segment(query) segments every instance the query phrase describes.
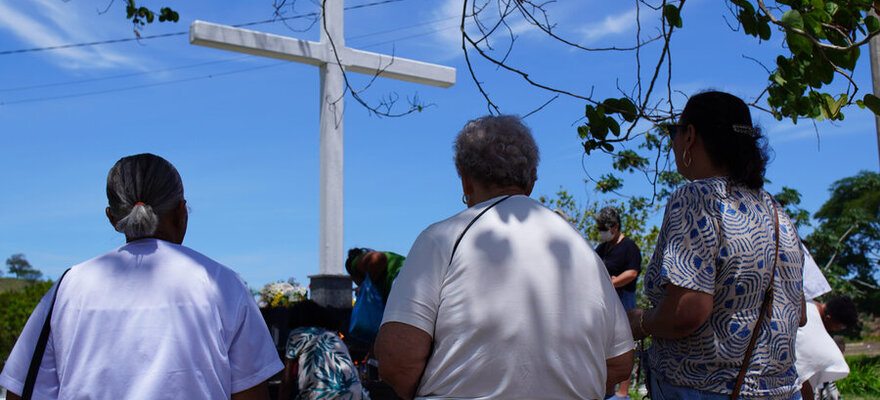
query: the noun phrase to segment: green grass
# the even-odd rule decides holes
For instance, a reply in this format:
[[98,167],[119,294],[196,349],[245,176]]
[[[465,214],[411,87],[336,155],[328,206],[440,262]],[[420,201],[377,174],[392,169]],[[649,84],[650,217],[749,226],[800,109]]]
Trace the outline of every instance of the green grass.
[[[860,355],[858,356],[847,356],[846,360],[850,368],[850,373],[848,377],[836,383],[842,398],[849,400],[857,400],[880,399],[880,356],[870,356]],[[638,394],[636,386],[634,384],[630,390],[630,398],[633,400],[639,400],[643,398]]]
[[842,396],[848,398],[860,396],[862,398],[880,398],[880,356],[867,356],[862,355],[846,357],[846,360],[850,368],[850,374],[844,379],[836,383],[839,390]]
[[12,278],[0,278],[0,293],[14,290],[18,290],[23,288],[31,284],[31,282],[24,280]]

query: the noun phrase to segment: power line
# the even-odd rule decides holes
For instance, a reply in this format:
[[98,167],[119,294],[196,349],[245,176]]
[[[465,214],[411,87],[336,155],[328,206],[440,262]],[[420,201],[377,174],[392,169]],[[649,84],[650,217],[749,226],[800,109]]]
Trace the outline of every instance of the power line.
[[[185,35],[189,35],[188,31],[177,32],[117,39],[80,43],[34,48],[0,51],[0,55],[5,55],[54,50],[118,43],[153,39]],[[320,12],[312,12],[314,13],[301,14],[288,17],[282,17],[265,20],[232,25],[234,27],[244,27],[303,18],[320,16]],[[385,0],[381,1],[352,6],[343,8],[346,10],[350,10],[369,7],[402,1],[403,0]]]
[[[178,79],[160,82],[95,91],[55,96],[41,97],[4,102],[0,101],[0,106],[74,98],[132,90],[187,82],[247,72],[280,65],[287,61],[281,61],[273,64],[247,68],[195,77]],[[199,67],[207,65],[236,61],[254,56],[247,55],[239,57],[174,67],[157,70],[123,74],[113,76],[73,81],[34,85],[0,89],[0,92],[18,91],[29,89],[53,87],[115,79]],[[430,31],[372,44],[364,47],[372,47],[393,42],[407,40],[428,35],[457,27],[456,25],[434,29]],[[355,38],[361,38],[418,27],[431,25],[448,20],[453,18],[444,18],[423,23],[356,36]],[[400,1],[403,0],[386,0],[381,2],[371,3],[345,8],[353,9]],[[235,26],[251,25],[275,21],[277,20],[252,22],[245,24],[240,24]],[[284,18],[287,19],[300,18],[318,13],[313,13]]]
[[359,35],[354,36],[347,38],[350,40],[354,40],[361,39],[367,37],[400,31],[402,30],[436,24],[436,23],[443,22],[454,19],[459,19],[459,16],[451,16],[453,17],[448,17],[420,23],[402,27],[375,32]]
[[179,79],[147,84],[137,85],[119,88],[96,91],[79,93],[66,95],[54,96],[26,99],[4,102],[0,102],[0,106],[20,104],[65,99],[81,97],[118,92],[166,85],[208,79],[221,76],[229,75],[278,66],[284,64],[289,64],[285,61],[281,61],[272,64],[247,68],[206,75],[197,77]]
[[235,61],[253,57],[248,55],[226,59],[186,65],[155,70],[115,75],[103,77],[70,81],[31,85],[6,88],[0,88],[0,92],[7,92],[47,88],[101,81],[131,77],[192,68]]
[[455,28],[458,28],[458,26],[448,26],[431,30],[426,32],[415,34],[405,37],[398,39],[393,39],[362,46],[358,47],[365,48],[370,48],[389,43],[393,43],[399,41],[407,40],[415,38],[434,34],[443,31]]

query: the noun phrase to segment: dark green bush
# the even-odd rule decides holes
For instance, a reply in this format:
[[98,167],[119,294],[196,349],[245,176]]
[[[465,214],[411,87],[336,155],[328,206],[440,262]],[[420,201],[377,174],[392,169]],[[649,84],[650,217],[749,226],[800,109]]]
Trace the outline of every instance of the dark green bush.
[[867,398],[875,398],[875,396],[880,396],[880,356],[871,356],[862,355],[856,356],[845,357],[850,368],[850,373],[845,379],[841,380],[836,383],[841,395],[860,396]]
[[39,281],[31,284],[21,289],[4,292],[0,293],[0,369],[2,369],[9,354],[24,326],[28,318],[40,300],[51,287],[54,282],[48,281]]

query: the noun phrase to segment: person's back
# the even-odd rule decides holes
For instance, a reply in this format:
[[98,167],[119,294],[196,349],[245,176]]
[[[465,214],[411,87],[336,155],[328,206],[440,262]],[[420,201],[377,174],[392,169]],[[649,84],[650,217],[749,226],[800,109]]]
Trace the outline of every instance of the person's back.
[[[181,245],[186,232],[188,215],[181,178],[175,168],[163,158],[150,154],[141,154],[120,159],[108,173],[106,215],[116,230],[125,234],[126,244],[116,249],[71,268],[44,297],[29,318],[0,375],[0,384],[9,390],[10,398],[15,399],[33,389],[33,398],[92,399],[203,399],[268,397],[266,380],[283,368],[265,324],[248,289],[234,272],[203,255]],[[32,388],[26,384],[30,364],[40,365]],[[48,332],[44,350],[37,344],[42,332]],[[44,330],[44,322],[51,309],[49,331]]]
[[[417,241],[408,257],[389,302],[389,307],[396,305],[394,297],[415,298],[414,302],[439,302],[436,316],[417,315],[418,327],[433,334],[434,348],[416,396],[422,398],[602,398],[605,391],[607,359],[630,350],[632,345],[628,324],[611,282],[598,257],[577,232],[550,210],[525,196],[515,196],[503,201],[479,218],[464,235],[448,267],[440,269],[423,269],[449,259],[456,238],[469,222],[492,201],[468,209],[427,229]],[[394,321],[399,316],[410,323],[415,321],[407,310],[387,308],[384,321]],[[422,274],[434,275],[429,280],[440,288],[425,288],[425,279],[413,279]],[[433,242],[433,252],[426,253],[417,248],[419,242]]]
[[[651,366],[677,385],[695,387],[720,393],[734,382],[758,317],[777,252],[774,234],[776,222],[772,196],[762,190],[752,190],[730,184],[727,178],[716,177],[692,182],[680,187],[670,198],[651,265],[658,267],[647,270],[645,281],[645,293],[652,302],[659,303],[669,283],[713,294],[714,304],[709,320],[689,335],[678,339],[655,338],[648,359]],[[751,360],[751,371],[760,371],[746,376],[744,396],[778,396],[796,390],[793,353],[802,297],[802,269],[803,259],[797,234],[785,212],[780,207],[778,211],[779,234],[772,311],[762,325],[764,330],[772,329],[773,334],[759,334]]]
[[261,374],[233,379],[233,372],[227,358],[235,358],[235,363],[258,357],[253,354],[225,353],[235,347],[242,324],[253,325],[263,321],[245,320],[249,292],[236,274],[227,268],[188,248],[153,239],[141,239],[72,268],[61,284],[52,322],[52,340],[56,357],[61,356],[65,361],[57,372],[60,385],[59,398],[80,398],[89,393],[105,398],[152,399],[170,391],[180,398],[223,398],[236,391],[252,387],[265,379]]

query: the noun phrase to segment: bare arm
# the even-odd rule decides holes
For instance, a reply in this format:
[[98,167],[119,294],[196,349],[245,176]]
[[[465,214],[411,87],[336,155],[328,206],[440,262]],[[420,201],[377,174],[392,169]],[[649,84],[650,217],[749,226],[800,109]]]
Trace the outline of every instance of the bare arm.
[[[638,309],[631,310],[628,313],[634,338],[638,340],[648,335],[669,339],[683,338],[691,334],[707,320],[712,312],[713,302],[713,296],[705,293],[679,287],[671,284],[667,284],[665,294],[657,307],[647,311]],[[642,321],[642,313],[646,314]]]
[[263,381],[255,386],[245,390],[231,395],[231,400],[269,400],[268,381]]
[[279,388],[278,399],[289,399],[291,394],[298,385],[297,367],[298,369],[297,359],[285,358],[285,368],[283,371],[282,379]]
[[387,264],[387,257],[384,252],[374,251],[365,254],[359,262],[359,267],[362,272],[369,275],[372,282],[377,285],[383,280],[386,272]]
[[420,379],[429,358],[432,343],[432,339],[429,334],[418,328],[400,322],[389,322],[381,326],[375,342],[374,349],[379,365],[379,376],[391,386],[399,396],[405,399],[413,399]]
[[806,308],[805,297],[802,293],[801,304],[801,310],[799,322],[799,327],[802,327],[806,325],[807,321],[807,315]]
[[807,399],[814,399],[815,397],[813,389],[809,381],[805,381],[802,386],[801,391],[802,398],[806,400]]
[[612,277],[612,283],[615,288],[620,288],[628,284],[636,279],[638,275],[638,271],[629,269],[616,276]]
[[606,391],[610,391],[613,390],[615,385],[625,380],[629,379],[632,372],[634,357],[634,351],[630,349],[630,351],[615,357],[606,360],[607,375],[606,382]]

